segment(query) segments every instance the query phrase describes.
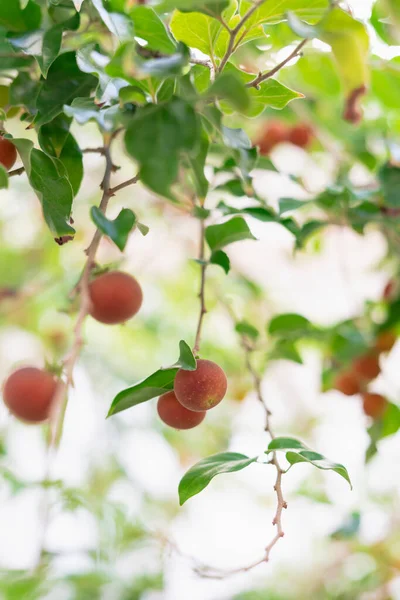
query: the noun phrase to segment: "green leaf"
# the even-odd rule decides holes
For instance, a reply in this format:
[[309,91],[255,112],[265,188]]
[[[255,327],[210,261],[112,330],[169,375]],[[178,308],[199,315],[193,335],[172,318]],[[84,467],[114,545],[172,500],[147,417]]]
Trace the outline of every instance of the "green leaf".
[[140,232],[143,236],[145,236],[147,235],[149,231],[149,227],[139,222],[137,223],[137,227]]
[[222,73],[211,86],[207,91],[205,95],[206,98],[224,99],[235,109],[239,111],[244,111],[249,107],[250,99],[248,91],[238,76],[234,73]]
[[108,417],[156,397],[157,397],[173,389],[174,381],[178,368],[170,368],[166,369],[160,369],[145,379],[139,382],[133,386],[120,392],[114,399],[108,413]]
[[208,15],[195,12],[180,12],[176,10],[173,14],[170,23],[170,28],[175,38],[189,47],[198,49],[209,56],[215,56],[222,57],[228,45],[228,36],[226,32],[218,21]]
[[210,258],[210,264],[213,264],[218,265],[224,270],[226,274],[228,274],[230,270],[230,260],[228,256],[225,252],[221,250],[216,250],[218,251],[213,252]]
[[157,58],[152,58],[144,60],[137,56],[136,61],[137,65],[141,72],[153,77],[163,77],[179,75],[182,73],[182,69],[189,63],[190,54],[188,48],[182,43],[180,43],[177,48],[175,53]]
[[196,369],[196,360],[188,344],[182,339],[179,344],[180,355],[177,362],[170,367],[160,369],[148,377],[129,388],[120,392],[114,399],[109,410],[108,416],[112,415],[149,400],[173,389],[175,376],[180,368],[191,371]]
[[299,440],[295,438],[287,437],[277,437],[270,442],[268,446],[268,451],[281,450],[291,450],[295,449],[302,450],[307,449],[305,445]]
[[156,13],[151,7],[138,5],[133,8],[129,14],[134,24],[135,31],[135,35],[139,37],[147,42],[146,49],[157,51],[168,54],[173,53],[176,47],[164,24]]
[[223,125],[221,129],[224,144],[230,148],[239,149],[251,149],[252,144],[248,136],[243,129],[237,128],[230,128]]
[[112,131],[116,129],[118,125],[120,117],[120,113],[118,105],[114,105],[106,108],[101,108],[93,102],[93,99],[89,98],[75,98],[72,102],[70,106],[66,105],[63,107],[64,113],[70,117],[73,117],[78,123],[82,125],[90,121],[95,121],[103,131]]
[[192,371],[196,370],[197,366],[196,360],[191,349],[187,343],[183,339],[179,343],[180,353],[178,361],[172,366],[180,368],[184,370]]
[[[282,109],[291,101],[295,99],[302,98],[303,94],[297,92],[287,87],[273,78],[270,78],[260,84],[256,90],[254,87],[248,88],[248,93],[250,100],[248,107],[239,111],[250,118],[256,117],[263,113],[266,108]],[[256,76],[242,71],[238,69],[229,63],[226,67],[225,72],[234,74],[245,84],[252,82]],[[220,101],[220,105],[224,113],[230,114],[234,111],[229,104],[225,101]]]
[[96,50],[94,44],[90,44],[79,49],[76,55],[76,61],[79,68],[82,72],[89,74],[96,75],[98,79],[98,86],[96,90],[96,99],[101,103],[109,103],[118,100],[120,90],[128,85],[124,79],[120,78],[114,78],[107,74],[104,69],[109,62],[109,58]]
[[220,15],[229,5],[229,0],[164,0],[160,6],[160,10],[168,12],[174,9],[178,9],[182,11],[193,11],[204,12],[208,14]]
[[256,239],[251,232],[245,220],[241,217],[235,217],[221,224],[208,226],[205,231],[205,238],[212,252],[219,250],[229,244],[246,239]]
[[35,119],[36,126],[40,126],[51,121],[59,114],[63,111],[63,106],[71,103],[75,97],[88,95],[96,87],[97,79],[91,75],[82,72],[77,65],[75,52],[67,52],[59,56],[52,64],[48,72],[47,78],[43,83],[38,95],[36,105],[38,112]]
[[127,129],[125,136],[125,143],[128,153],[140,163],[140,178],[142,182],[156,192],[174,200],[171,190],[171,185],[177,180],[179,159],[182,152],[191,153],[196,149],[200,132],[198,118],[192,106],[181,98],[173,97],[168,103],[161,105],[150,105],[138,108]]
[[200,201],[204,201],[207,195],[209,187],[209,183],[204,172],[209,146],[209,141],[207,135],[203,132],[201,137],[199,149],[195,155],[187,154],[186,157],[190,170],[190,175],[195,187],[196,193]]
[[32,115],[36,110],[36,99],[42,85],[37,80],[31,79],[30,75],[22,71],[18,75],[13,81],[10,87],[10,104],[14,106],[24,106]]
[[[329,7],[329,0],[269,0],[263,3],[252,15],[246,24],[246,29],[262,24],[271,24],[278,23],[285,20],[289,11],[298,17],[310,23],[314,23],[320,20],[326,12]],[[252,3],[248,1],[242,1],[240,7],[240,13],[242,17],[252,6]]]
[[121,43],[122,41],[132,39],[134,35],[134,30],[132,21],[124,14],[117,12],[108,12],[104,7],[103,0],[92,0],[92,3],[98,12],[102,20],[111,33],[117,37]]
[[400,168],[389,163],[385,163],[378,172],[378,176],[381,183],[381,187],[384,199],[385,205],[391,207],[400,207]]
[[69,220],[71,212],[73,193],[71,185],[66,175],[65,168],[59,159],[48,156],[43,152],[33,148],[33,144],[30,140],[20,139],[13,139],[13,142],[17,149],[22,161],[29,180],[38,197],[41,202],[45,220],[50,230],[55,237],[59,237],[67,235],[72,235],[76,232],[69,224]]
[[2,164],[0,164],[0,189],[4,189],[8,188],[8,174],[6,170]]
[[2,0],[0,3],[0,26],[4,27],[11,32],[22,32],[36,29],[40,26],[41,20],[41,12],[40,8],[33,0],[29,0],[23,9],[19,0]]
[[276,335],[296,337],[300,337],[309,333],[313,328],[312,323],[307,319],[301,315],[293,313],[285,313],[272,318],[268,327],[268,332],[272,335]]
[[92,220],[101,232],[110,238],[117,246],[122,251],[124,251],[130,233],[135,226],[137,221],[136,215],[129,209],[122,209],[116,219],[112,220],[108,219],[98,207],[93,206],[90,212]]
[[304,462],[309,463],[321,470],[331,470],[335,472],[345,479],[349,484],[352,489],[352,485],[347,470],[343,465],[329,461],[321,454],[311,451],[304,450],[298,453],[290,452],[286,452],[286,458],[291,465]]
[[202,460],[189,469],[182,478],[179,485],[179,497],[180,505],[182,505],[190,498],[199,493],[208,486],[210,482],[216,475],[240,471],[256,461],[257,457],[251,458],[242,454],[231,452],[224,452],[209,457]]
[[369,80],[369,68],[368,64],[369,44],[369,37],[365,25],[355,19],[347,12],[338,8],[334,8],[327,15],[320,25],[319,39],[331,46],[345,90],[348,93],[367,84]]
[[10,39],[13,46],[21,50],[26,54],[34,56],[44,77],[46,77],[50,66],[58,56],[61,48],[63,32],[69,30],[74,31],[78,29],[80,22],[79,14],[75,13],[73,17],[61,23],[59,23],[46,30],[41,30],[31,31],[20,37],[14,37]]
[[288,360],[294,362],[298,364],[303,364],[302,358],[295,344],[292,340],[284,339],[278,339],[275,344],[271,352],[268,354],[268,358],[270,361],[275,360]]
[[64,115],[60,115],[51,122],[40,127],[38,135],[39,144],[44,152],[51,156],[59,159],[63,165],[73,190],[74,197],[79,190],[83,176],[83,160],[81,150],[75,139],[69,131],[70,121]]
[[294,438],[279,437],[272,440],[268,446],[266,453],[274,451],[284,451],[289,450],[286,454],[286,458],[291,465],[299,463],[306,462],[311,464],[319,469],[326,470],[332,470],[344,478],[349,484],[352,487],[350,479],[346,468],[342,464],[331,462],[322,455],[307,448],[301,441]]
[[256,327],[255,327],[246,321],[241,321],[236,324],[235,328],[236,332],[240,334],[248,337],[254,340],[255,340],[259,337],[259,333]]

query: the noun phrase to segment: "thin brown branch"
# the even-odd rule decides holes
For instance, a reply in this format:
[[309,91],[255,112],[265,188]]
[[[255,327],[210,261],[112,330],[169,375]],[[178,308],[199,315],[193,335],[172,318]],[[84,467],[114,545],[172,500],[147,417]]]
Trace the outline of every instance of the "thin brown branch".
[[[87,258],[80,281],[78,285],[78,290],[80,294],[80,305],[74,331],[74,340],[69,354],[64,362],[64,370],[65,380],[60,382],[54,400],[54,409],[50,425],[50,438],[49,443],[51,447],[56,447],[61,439],[65,411],[68,400],[67,392],[69,387],[73,385],[73,371],[83,345],[83,326],[90,309],[90,299],[89,288],[90,274],[94,264],[95,257],[102,235],[101,231],[97,229],[91,242],[86,252]],[[113,166],[110,154],[110,149],[109,144],[104,147],[104,154],[106,161],[105,171],[101,186],[103,190],[103,193],[99,207],[102,212],[105,213],[110,197],[110,180]]]
[[10,177],[20,175],[25,171],[25,168],[23,167],[19,167],[21,168],[18,168],[8,172],[8,177]]
[[99,147],[93,148],[86,148],[82,150],[82,153],[97,153],[103,155],[105,155],[105,147],[103,146]]
[[[238,34],[247,21],[266,0],[259,0],[253,4],[253,5],[245,14],[242,18],[233,29],[227,28],[229,32],[229,40],[227,49],[224,55],[218,68],[218,73],[221,73],[226,65],[230,57],[236,48],[235,49],[236,38]],[[222,25],[222,21],[220,20],[220,21]]]
[[204,221],[202,218],[200,221],[200,236],[199,261],[201,261],[201,268],[200,289],[199,293],[200,305],[200,312],[199,317],[193,350],[193,354],[196,356],[198,354],[200,347],[202,327],[205,314],[207,313],[205,302],[205,290],[206,274],[207,264],[205,261],[205,226]]
[[260,72],[258,76],[253,80],[246,84],[246,87],[253,87],[257,89],[260,83],[261,83],[274,75],[287,64],[293,59],[299,55],[302,49],[308,40],[306,39],[301,41],[291,53],[290,55],[269,71],[264,73]]
[[[287,508],[287,504],[283,497],[282,484],[282,477],[285,472],[280,465],[275,451],[269,463],[275,467],[276,473],[276,477],[274,487],[276,498],[276,508],[274,517],[272,523],[276,530],[274,535],[266,547],[264,555],[262,558],[244,567],[229,571],[220,571],[216,569],[207,567],[200,567],[196,568],[196,572],[203,577],[215,579],[223,579],[230,576],[246,572],[260,565],[269,561],[271,552],[274,547],[277,543],[284,535],[282,520],[282,516],[283,510]],[[261,378],[253,364],[252,359],[252,355],[254,351],[254,346],[249,341],[245,334],[240,335],[240,342],[244,351],[246,368],[252,379],[253,386],[258,400],[261,404],[265,413],[265,424],[264,429],[271,439],[274,439],[274,433],[271,427],[270,419],[271,413],[264,399],[261,384]],[[231,306],[227,303],[223,302],[233,321],[236,323],[237,320]]]
[[136,175],[136,176],[126,181],[121,183],[114,187],[109,189],[109,191],[110,197],[114,195],[120,190],[131,185],[136,184],[139,180],[139,175]]

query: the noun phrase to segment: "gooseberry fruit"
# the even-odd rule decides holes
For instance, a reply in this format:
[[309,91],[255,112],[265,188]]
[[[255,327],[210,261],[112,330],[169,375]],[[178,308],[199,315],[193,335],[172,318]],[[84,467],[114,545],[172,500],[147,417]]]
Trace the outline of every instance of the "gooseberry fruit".
[[227,388],[227,379],[225,374],[221,367],[210,360],[198,359],[196,370],[191,371],[180,369],[176,375],[174,385],[174,389],[177,400],[186,408],[193,411],[205,411],[210,409],[217,405],[224,398]]
[[365,392],[362,397],[363,401],[363,410],[366,415],[371,417],[376,420],[382,417],[384,413],[387,404],[387,400],[383,396],[379,394]]
[[191,411],[184,407],[176,398],[174,391],[170,391],[159,397],[157,405],[157,411],[162,421],[169,426],[181,430],[185,430],[194,428],[202,422],[206,415],[206,411]]
[[116,324],[123,323],[135,315],[139,310],[141,306],[143,298],[141,287],[134,277],[126,273],[119,271],[110,271],[95,278],[89,285],[89,291],[91,302],[90,314],[93,318],[102,323],[107,324]]
[[24,421],[31,423],[38,423],[46,420],[49,416],[52,402],[57,386],[57,380],[50,372],[33,367],[24,367],[15,371],[9,376],[4,385],[3,392],[3,399],[5,404],[15,416]]

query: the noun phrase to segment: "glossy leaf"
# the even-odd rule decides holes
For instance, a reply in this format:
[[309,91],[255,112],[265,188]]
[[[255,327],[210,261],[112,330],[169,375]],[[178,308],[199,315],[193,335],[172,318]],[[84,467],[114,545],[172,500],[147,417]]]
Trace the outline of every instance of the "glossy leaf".
[[241,217],[235,217],[221,224],[208,226],[205,231],[206,240],[211,250],[214,252],[232,243],[247,239],[255,240],[256,239],[251,232],[245,220]]
[[33,148],[33,144],[30,140],[18,139],[12,139],[15,145],[21,158],[31,185],[35,191],[42,205],[43,213],[45,220],[54,237],[60,237],[66,235],[74,235],[74,230],[69,224],[73,195],[73,191],[66,174],[65,168],[59,159],[51,157],[39,150]]
[[193,108],[190,104],[179,98],[173,97],[170,102],[162,105],[153,106],[149,105],[136,111],[126,132],[125,143],[128,153],[140,163],[140,180],[157,193],[173,199],[171,188],[177,177],[179,158],[182,152],[193,153],[198,143],[199,129],[197,117]]
[[74,98],[88,95],[97,86],[97,79],[91,75],[82,72],[77,65],[75,52],[67,52],[59,56],[52,64],[48,72],[47,78],[43,83],[41,87],[37,98],[36,105],[38,112],[34,123],[39,126],[52,121],[56,116],[62,112],[63,106],[71,103]]
[[20,0],[2,0],[0,3],[0,25],[12,32],[23,32],[36,29],[40,26],[41,20],[41,11],[39,6],[33,0],[29,0],[23,9],[20,4]]
[[103,0],[92,0],[92,3],[98,12],[102,20],[111,33],[115,35],[121,42],[132,38],[134,34],[133,22],[125,15],[118,12],[108,12],[104,6]]
[[242,470],[257,460],[257,457],[251,458],[242,454],[231,452],[225,452],[211,456],[200,461],[188,470],[181,480],[178,488],[180,505],[182,505],[190,498],[199,493],[206,488],[213,478],[217,475],[225,473],[230,473]]
[[170,54],[175,51],[176,46],[173,40],[169,34],[163,22],[154,10],[150,7],[137,5],[131,10],[129,14],[134,24],[135,31],[135,35],[147,42],[146,49],[157,51],[163,53]]
[[331,462],[322,455],[307,448],[301,441],[294,438],[279,437],[273,439],[268,446],[267,453],[274,451],[286,451],[286,458],[291,465],[304,462],[311,464],[319,469],[326,470],[332,470],[340,475],[348,482],[351,488],[351,482],[346,468],[342,464]]
[[70,106],[66,105],[63,107],[64,113],[70,117],[72,117],[81,125],[93,120],[105,131],[113,131],[118,125],[120,114],[118,105],[114,105],[106,108],[101,108],[93,102],[93,99],[89,98],[75,98],[72,102]]
[[174,381],[178,368],[171,368],[167,369],[160,369],[145,379],[131,387],[120,392],[114,399],[108,413],[108,417],[149,400],[173,389]]
[[113,220],[108,219],[98,207],[93,206],[90,212],[92,220],[101,232],[110,238],[117,246],[122,251],[124,251],[130,233],[135,226],[137,219],[135,214],[129,209],[122,209],[117,217]]
[[230,270],[230,260],[227,254],[222,250],[218,250],[214,252],[213,252],[210,258],[210,264],[218,265],[224,270],[226,274],[228,274]]
[[182,369],[192,371],[196,370],[197,366],[196,360],[191,349],[187,343],[182,339],[179,343],[180,354],[178,361],[172,366],[177,366]]
[[80,23],[79,15],[76,13],[73,17],[64,22],[55,25],[46,30],[39,30],[31,31],[20,37],[14,37],[10,40],[15,48],[19,49],[27,54],[35,57],[40,68],[42,74],[45,78],[50,67],[59,54],[61,47],[63,32],[69,30],[77,30]]

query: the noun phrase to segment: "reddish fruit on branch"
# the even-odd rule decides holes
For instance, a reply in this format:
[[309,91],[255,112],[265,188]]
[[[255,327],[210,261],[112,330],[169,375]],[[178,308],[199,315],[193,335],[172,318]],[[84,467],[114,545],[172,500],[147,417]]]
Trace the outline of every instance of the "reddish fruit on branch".
[[357,358],[353,362],[353,369],[354,373],[358,375],[360,379],[366,382],[371,381],[377,377],[381,371],[379,363],[379,357],[376,353],[371,352]]
[[176,397],[181,404],[190,411],[205,411],[210,409],[217,405],[224,398],[227,388],[227,379],[223,370],[214,362],[208,360],[198,359],[196,370],[191,371],[180,369],[175,377],[174,388]]
[[334,384],[334,388],[347,396],[351,396],[360,393],[361,389],[360,384],[360,380],[359,376],[355,373],[351,371],[343,371],[337,375]]
[[169,426],[181,430],[186,430],[194,428],[202,422],[206,415],[206,411],[191,411],[184,407],[176,398],[174,391],[171,391],[160,396],[157,405],[157,411],[162,421]]
[[0,136],[0,165],[1,163],[8,172],[11,169],[15,163],[17,158],[17,152],[15,147],[13,143],[8,139]]
[[128,274],[118,271],[110,271],[94,279],[89,285],[89,291],[91,302],[90,314],[93,318],[102,323],[107,324],[118,324],[123,323],[135,315],[139,310],[141,306],[143,298],[141,287],[134,277]]
[[365,392],[362,397],[363,401],[363,410],[366,415],[371,417],[376,420],[382,417],[385,411],[387,405],[387,401],[382,395],[373,393],[369,393]]
[[32,367],[25,367],[17,370],[10,375],[4,384],[3,393],[4,403],[15,416],[24,421],[31,423],[37,423],[45,421],[49,416],[58,381],[52,374],[44,370]]
[[294,126],[289,130],[288,137],[288,141],[297,146],[302,148],[306,148],[311,144],[313,137],[313,132],[310,126],[303,123],[301,123]]
[[378,352],[383,353],[388,352],[392,349],[395,344],[397,339],[395,334],[391,331],[382,331],[378,336],[375,343],[375,348]]
[[259,149],[260,155],[268,155],[273,148],[280,143],[288,140],[288,134],[287,127],[285,123],[277,120],[274,120],[267,123],[264,127],[260,136],[254,145],[257,145]]

